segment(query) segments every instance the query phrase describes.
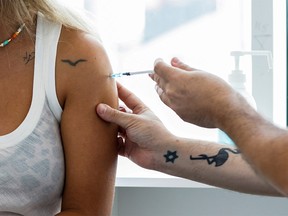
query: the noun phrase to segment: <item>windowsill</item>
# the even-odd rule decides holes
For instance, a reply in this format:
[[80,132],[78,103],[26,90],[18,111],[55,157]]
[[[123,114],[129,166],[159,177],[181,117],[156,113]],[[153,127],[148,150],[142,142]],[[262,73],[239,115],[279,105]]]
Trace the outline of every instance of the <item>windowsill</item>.
[[128,178],[122,177],[117,177],[116,180],[116,187],[144,187],[171,188],[213,188],[215,187],[203,184],[193,181],[190,180],[173,177],[169,178],[143,178],[133,177],[135,178],[127,177]]
[[181,178],[176,177],[155,171],[142,168],[128,160],[127,158],[119,157],[116,182],[116,187],[155,187],[182,188],[214,188],[211,186],[193,181]]

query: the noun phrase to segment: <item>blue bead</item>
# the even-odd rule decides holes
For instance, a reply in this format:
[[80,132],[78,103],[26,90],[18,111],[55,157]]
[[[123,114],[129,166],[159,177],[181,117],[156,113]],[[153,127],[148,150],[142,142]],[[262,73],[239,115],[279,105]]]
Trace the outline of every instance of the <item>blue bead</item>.
[[4,46],[8,44],[9,44],[9,40],[7,40],[3,42],[3,44]]

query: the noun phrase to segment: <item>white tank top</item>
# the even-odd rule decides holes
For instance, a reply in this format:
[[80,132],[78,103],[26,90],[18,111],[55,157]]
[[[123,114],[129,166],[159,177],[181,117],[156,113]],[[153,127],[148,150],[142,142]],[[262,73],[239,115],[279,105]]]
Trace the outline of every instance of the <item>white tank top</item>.
[[54,215],[60,211],[61,198],[64,180],[64,159],[59,126],[62,110],[57,100],[55,86],[55,64],[58,40],[61,30],[61,25],[49,22],[39,13],[37,23],[34,74],[32,103],[26,117],[19,127],[9,134],[0,137],[0,215],[8,216],[13,215],[42,216],[49,216]]

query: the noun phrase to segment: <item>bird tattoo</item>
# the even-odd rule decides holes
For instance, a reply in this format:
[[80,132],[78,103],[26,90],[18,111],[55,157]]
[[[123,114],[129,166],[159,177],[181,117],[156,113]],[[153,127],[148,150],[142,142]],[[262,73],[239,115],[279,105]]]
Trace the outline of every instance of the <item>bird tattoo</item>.
[[88,60],[82,59],[81,59],[74,61],[74,62],[68,59],[62,59],[61,61],[64,63],[68,63],[70,65],[74,67],[81,62],[85,62]]
[[212,156],[208,156],[205,154],[201,154],[197,156],[199,157],[192,157],[192,155],[190,155],[190,160],[207,160],[208,164],[210,165],[214,163],[215,163],[215,167],[218,167],[222,165],[227,161],[229,157],[229,153],[227,152],[230,152],[234,154],[240,154],[240,150],[237,149],[233,150],[229,148],[221,148],[216,155]]

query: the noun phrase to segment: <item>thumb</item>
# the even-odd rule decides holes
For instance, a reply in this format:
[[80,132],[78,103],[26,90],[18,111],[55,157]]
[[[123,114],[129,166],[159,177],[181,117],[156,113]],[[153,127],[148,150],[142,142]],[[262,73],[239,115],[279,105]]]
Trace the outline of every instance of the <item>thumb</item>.
[[195,70],[195,69],[186,64],[179,60],[179,58],[175,57],[171,59],[171,65],[178,68],[188,71],[190,71]]
[[104,120],[108,122],[114,123],[120,126],[125,129],[127,128],[130,121],[129,121],[131,117],[130,116],[128,113],[125,113],[112,108],[109,106],[105,104],[99,104],[96,109],[98,115]]

